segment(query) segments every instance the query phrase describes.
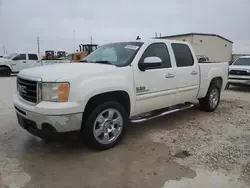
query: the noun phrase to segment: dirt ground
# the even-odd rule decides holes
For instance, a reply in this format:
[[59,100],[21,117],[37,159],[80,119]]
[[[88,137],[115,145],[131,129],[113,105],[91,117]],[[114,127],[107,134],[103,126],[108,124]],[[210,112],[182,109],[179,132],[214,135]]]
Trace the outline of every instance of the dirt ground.
[[224,92],[218,109],[212,113],[203,112],[198,109],[198,105],[192,109],[177,113],[145,123],[137,124],[131,124],[125,137],[121,144],[110,150],[99,152],[88,150],[76,139],[63,143],[45,142],[29,134],[20,128],[17,122],[12,103],[12,96],[15,89],[15,77],[0,78],[1,91],[0,96],[0,188],[75,188],[90,188],[94,187],[113,188],[135,188],[139,187],[148,188],[209,188],[213,187],[242,188],[250,187],[250,88],[242,88],[234,87]]

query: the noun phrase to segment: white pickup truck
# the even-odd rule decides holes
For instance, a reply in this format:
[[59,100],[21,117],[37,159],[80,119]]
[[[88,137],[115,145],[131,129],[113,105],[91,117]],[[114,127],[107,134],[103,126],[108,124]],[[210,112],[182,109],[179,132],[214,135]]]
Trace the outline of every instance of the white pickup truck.
[[197,59],[190,44],[186,42],[175,41],[156,39],[145,41],[140,41],[112,43],[103,45],[95,51],[85,58],[83,62],[75,64],[60,64],[28,69],[21,71],[17,77],[17,91],[14,96],[14,104],[19,123],[22,127],[32,134],[46,139],[74,131],[80,132],[82,137],[87,145],[93,148],[102,150],[111,148],[120,141],[125,132],[129,122],[136,123],[145,121],[168,114],[193,107],[193,104],[189,101],[199,100],[201,109],[208,111],[214,111],[219,104],[221,91],[225,88],[228,78],[228,63],[220,63],[198,64]]
[[240,57],[233,62],[229,68],[230,70],[229,74],[229,78],[227,88],[229,88],[231,84],[232,85],[241,85],[250,86],[250,56],[244,56]]
[[21,70],[27,68],[39,66],[41,65],[41,61],[39,59],[37,54],[16,53],[15,53],[13,53],[1,58],[0,59],[0,76],[8,76],[12,73],[17,73]]
[[10,74],[15,73],[17,73],[24,69],[40,66],[44,65],[48,65],[56,63],[69,63],[72,61],[68,60],[41,60],[41,59],[37,54],[29,53],[13,53],[1,58],[0,59],[0,76],[10,76]]

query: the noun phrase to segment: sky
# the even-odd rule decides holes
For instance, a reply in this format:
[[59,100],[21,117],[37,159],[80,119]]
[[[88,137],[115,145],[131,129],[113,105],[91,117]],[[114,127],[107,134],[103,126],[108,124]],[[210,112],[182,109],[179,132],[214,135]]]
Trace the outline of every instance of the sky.
[[[109,42],[129,40],[134,40],[138,35],[143,39],[148,39],[154,37],[156,32],[162,36],[176,34],[191,32],[214,33],[222,36],[238,43],[237,41],[245,44],[244,50],[248,51],[248,43],[250,47],[250,0],[104,0],[20,0],[0,0],[0,56],[3,52],[3,44],[8,52],[37,52],[37,36],[39,36],[41,53],[47,50],[64,50],[71,52],[77,49],[79,44],[84,43],[89,43],[91,35],[93,38],[93,43],[102,44]],[[239,52],[241,49],[241,45],[237,46]]]

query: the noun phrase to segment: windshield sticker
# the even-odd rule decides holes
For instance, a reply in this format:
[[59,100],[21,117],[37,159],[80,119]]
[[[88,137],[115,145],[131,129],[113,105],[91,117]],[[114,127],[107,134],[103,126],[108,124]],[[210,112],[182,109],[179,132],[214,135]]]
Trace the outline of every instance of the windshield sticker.
[[124,48],[135,50],[137,50],[139,47],[138,46],[130,45],[126,45]]

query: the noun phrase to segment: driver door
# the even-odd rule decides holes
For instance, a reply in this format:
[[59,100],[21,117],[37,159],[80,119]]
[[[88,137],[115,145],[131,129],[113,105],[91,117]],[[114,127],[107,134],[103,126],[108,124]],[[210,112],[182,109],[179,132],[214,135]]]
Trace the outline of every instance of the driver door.
[[168,47],[166,43],[161,42],[157,42],[149,45],[145,50],[142,56],[139,61],[139,63],[144,63],[145,58],[150,57],[158,57],[162,60],[162,64],[157,67],[148,67],[145,71],[141,71],[138,66],[134,66],[134,75],[136,94],[135,92],[136,97],[135,114],[138,114],[151,111],[158,109],[167,107],[171,106],[175,104],[175,97],[177,89],[175,84],[176,82],[175,74],[174,73],[175,65],[173,65],[170,57]]
[[12,69],[13,67],[13,72],[18,72],[23,69],[28,68],[27,59],[26,54],[19,54],[11,60],[13,60]]

